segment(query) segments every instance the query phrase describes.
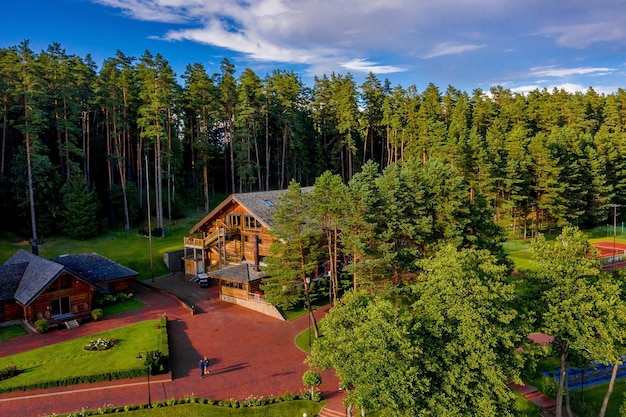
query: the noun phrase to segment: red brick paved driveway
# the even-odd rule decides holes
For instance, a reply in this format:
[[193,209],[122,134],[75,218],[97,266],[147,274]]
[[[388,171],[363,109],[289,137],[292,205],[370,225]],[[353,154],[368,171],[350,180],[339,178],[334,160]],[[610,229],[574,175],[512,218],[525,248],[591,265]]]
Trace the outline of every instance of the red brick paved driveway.
[[[306,316],[292,322],[283,322],[240,307],[219,301],[215,282],[207,289],[202,289],[177,275],[155,280],[155,286],[168,289],[178,288],[186,301],[194,304],[201,313],[193,316],[175,300],[157,292],[139,288],[136,292],[136,298],[146,303],[147,307],[108,318],[99,322],[88,323],[76,329],[55,331],[49,334],[22,336],[0,344],[0,357],[41,346],[95,333],[149,319],[156,319],[165,313],[169,319],[169,327],[172,373],[172,381],[150,381],[152,402],[192,396],[220,399],[244,399],[250,396],[277,396],[287,392],[299,392],[303,389],[301,378],[307,367],[303,362],[307,355],[295,346],[294,339],[299,332],[307,328],[308,320]],[[117,381],[113,383],[80,385],[60,389],[0,395],[0,414],[10,416],[33,417],[78,411],[82,408],[93,409],[108,405],[117,406],[130,404],[147,403],[148,392],[146,380]],[[336,409],[341,409],[342,396],[337,391],[338,381],[330,371],[323,374],[322,393]],[[210,374],[204,378],[199,377],[198,360],[205,355],[210,359]],[[316,313],[319,319],[325,310]]]

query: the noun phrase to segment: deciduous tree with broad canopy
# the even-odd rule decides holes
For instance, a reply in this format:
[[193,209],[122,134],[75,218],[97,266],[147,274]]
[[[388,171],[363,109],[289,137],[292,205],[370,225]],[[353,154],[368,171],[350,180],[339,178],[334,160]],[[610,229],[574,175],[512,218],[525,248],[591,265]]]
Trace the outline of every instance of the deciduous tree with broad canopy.
[[507,268],[486,250],[462,249],[447,246],[432,258],[419,263],[423,271],[418,282],[408,286],[391,286],[372,291],[355,290],[348,292],[320,325],[324,337],[314,341],[308,363],[321,369],[334,368],[346,392],[347,402],[365,410],[382,410],[385,415],[439,416],[444,415],[466,416],[487,415],[518,416],[513,395],[506,383],[510,380],[519,381],[520,356],[515,352],[522,342],[513,286],[505,281]]

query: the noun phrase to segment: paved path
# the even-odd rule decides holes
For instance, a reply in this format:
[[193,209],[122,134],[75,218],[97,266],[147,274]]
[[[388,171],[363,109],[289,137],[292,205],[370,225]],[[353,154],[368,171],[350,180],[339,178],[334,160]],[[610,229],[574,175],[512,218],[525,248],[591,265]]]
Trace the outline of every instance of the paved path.
[[[77,337],[96,333],[149,319],[157,319],[166,313],[169,319],[169,326],[172,380],[163,382],[151,378],[150,388],[152,401],[193,396],[217,399],[244,399],[250,396],[278,396],[288,392],[299,392],[304,389],[301,380],[302,375],[308,368],[303,362],[307,355],[294,344],[294,337],[308,326],[308,320],[306,316],[292,322],[283,322],[237,306],[219,301],[215,282],[209,288],[203,289],[177,275],[156,279],[154,285],[162,289],[183,288],[183,298],[195,305],[200,314],[192,315],[175,300],[159,293],[138,287],[135,298],[146,303],[147,307],[107,318],[98,322],[92,322],[71,330],[64,329],[45,334],[26,335],[0,343],[0,357]],[[0,407],[3,415],[34,417],[78,411],[82,408],[93,409],[108,405],[117,406],[130,404],[147,403],[148,392],[146,380],[129,380],[112,383],[90,384],[24,393],[0,394]],[[337,390],[338,382],[332,371],[322,373],[323,382],[320,388],[323,396],[328,399],[328,408],[343,410],[343,394]],[[204,378],[199,377],[198,360],[205,355],[210,359],[210,375]],[[315,314],[320,318],[327,312],[326,307]]]

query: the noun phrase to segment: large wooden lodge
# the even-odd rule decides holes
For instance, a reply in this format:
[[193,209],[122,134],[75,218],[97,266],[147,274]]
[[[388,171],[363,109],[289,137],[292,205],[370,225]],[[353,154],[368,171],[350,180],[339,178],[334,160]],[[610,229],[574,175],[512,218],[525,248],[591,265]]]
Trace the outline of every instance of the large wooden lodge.
[[[275,241],[270,231],[274,223],[273,217],[277,207],[280,203],[279,198],[286,190],[270,191],[232,194],[196,224],[190,231],[190,236],[184,238],[184,268],[186,275],[191,278],[206,275],[219,281],[221,300],[242,304],[242,300],[264,302],[260,288],[261,279],[266,276],[259,268],[263,263],[263,258],[270,255],[270,246]],[[308,193],[313,187],[306,187],[301,190]]]

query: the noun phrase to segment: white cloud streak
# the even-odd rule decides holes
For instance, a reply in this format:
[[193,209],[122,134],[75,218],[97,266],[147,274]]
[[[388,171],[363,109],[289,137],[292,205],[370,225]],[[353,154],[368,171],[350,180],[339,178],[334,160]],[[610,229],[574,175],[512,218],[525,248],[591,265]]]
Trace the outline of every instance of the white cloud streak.
[[615,69],[602,67],[596,68],[590,67],[568,68],[540,67],[532,67],[528,75],[536,77],[566,77],[576,75],[587,75],[591,74],[600,75],[606,75],[612,73]]
[[484,47],[487,45],[460,44],[456,44],[452,42],[447,42],[436,45],[429,53],[421,57],[427,59],[431,59],[437,57],[449,55],[455,55],[476,50]]
[[[626,46],[626,7],[616,7],[615,0],[525,0],[440,0],[436,2],[417,2],[412,0],[89,0],[95,3],[119,10],[125,15],[138,20],[166,23],[170,28],[154,35],[161,40],[195,42],[231,51],[245,59],[262,62],[308,65],[309,70],[316,68],[385,74],[405,72],[419,68],[426,74],[472,79],[475,84],[496,78],[496,72],[508,71],[508,75],[498,75],[501,80],[519,72],[519,65],[513,60],[523,58],[525,68],[535,66],[526,77],[592,77],[615,74],[611,68],[593,62],[596,45],[608,46],[615,52],[623,51]],[[559,62],[561,67],[572,66],[577,50],[586,63],[575,68],[548,67],[558,61],[559,56],[569,52],[568,62]],[[449,57],[441,67],[443,61],[434,58]],[[530,85],[536,83],[530,79],[523,83]],[[463,64],[454,64],[455,56]]]

